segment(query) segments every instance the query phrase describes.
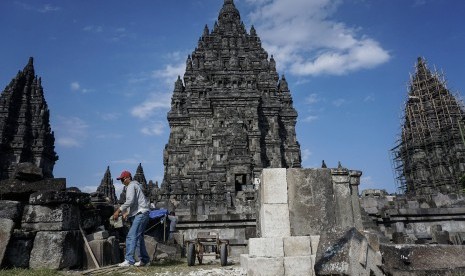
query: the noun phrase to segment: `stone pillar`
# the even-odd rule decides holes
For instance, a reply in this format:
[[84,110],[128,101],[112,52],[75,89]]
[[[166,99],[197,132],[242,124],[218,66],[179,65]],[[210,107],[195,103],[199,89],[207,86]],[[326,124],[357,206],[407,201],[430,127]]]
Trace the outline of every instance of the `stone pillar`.
[[362,173],[361,171],[356,170],[352,170],[349,172],[350,178],[350,186],[351,196],[352,206],[354,227],[358,229],[359,231],[363,230],[363,225],[361,215],[361,210],[359,198],[359,190],[360,180]]
[[350,186],[350,179],[349,170],[340,166],[336,169],[331,169],[332,182],[333,186],[334,196],[334,201],[336,206],[335,211],[335,215],[336,225],[337,225],[343,228],[347,228],[354,225],[352,200]]

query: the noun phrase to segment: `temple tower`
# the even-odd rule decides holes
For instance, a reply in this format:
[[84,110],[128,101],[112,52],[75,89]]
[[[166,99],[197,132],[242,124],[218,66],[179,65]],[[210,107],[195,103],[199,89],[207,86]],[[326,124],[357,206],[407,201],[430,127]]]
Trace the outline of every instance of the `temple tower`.
[[54,149],[54,134],[51,130],[49,119],[49,111],[44,96],[43,88],[41,84],[41,79],[35,75],[33,63],[32,56],[23,71],[19,71],[15,78],[6,87],[0,96],[0,180],[11,178],[15,165],[19,163],[28,162],[33,163],[42,170],[43,176],[47,178],[53,178],[53,169],[58,157]]
[[103,178],[102,177],[101,183],[97,189],[97,192],[100,193],[104,194],[107,199],[108,197],[109,202],[113,204],[117,204],[117,199],[115,189],[111,175],[111,174],[110,170],[108,165],[107,168]]
[[263,168],[301,168],[300,146],[296,138],[295,128],[297,115],[285,77],[279,78],[274,58],[264,50],[253,26],[247,31],[232,0],[225,0],[222,8],[212,30],[205,26],[196,48],[186,59],[186,70],[183,78],[179,77],[175,83],[168,119],[171,131],[164,152],[164,179],[161,185],[158,199],[171,199],[177,202],[177,214],[192,215],[238,214],[255,212],[255,193],[254,186]]
[[443,78],[436,72],[429,70],[424,59],[419,58],[416,67],[416,71],[410,80],[408,97],[405,106],[401,136],[397,142],[397,146],[392,149],[394,164],[400,191],[408,194],[425,195],[440,193],[457,193],[462,192],[464,188],[461,183],[465,182],[465,142],[464,111],[462,102],[450,93]]

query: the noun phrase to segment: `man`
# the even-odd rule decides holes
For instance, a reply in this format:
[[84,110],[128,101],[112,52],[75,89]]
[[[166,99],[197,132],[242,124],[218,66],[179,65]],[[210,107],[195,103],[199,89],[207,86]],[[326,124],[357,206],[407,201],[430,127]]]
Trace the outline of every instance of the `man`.
[[[118,265],[124,267],[133,265],[138,266],[145,266],[149,264],[150,260],[145,245],[144,236],[144,232],[149,219],[149,203],[144,194],[139,182],[132,180],[131,172],[123,171],[118,179],[126,186],[126,201],[117,209],[113,215],[114,220],[116,220],[122,211],[123,213],[123,219],[127,218],[132,224],[126,238],[126,252],[124,261]],[[135,255],[136,247],[139,247],[139,262],[135,262],[134,255]]]
[[176,226],[178,219],[178,217],[176,216],[174,211],[171,211],[168,216],[168,218],[170,221],[169,232],[169,236],[168,240],[171,241],[172,241],[173,237],[173,233],[177,232],[176,231]]

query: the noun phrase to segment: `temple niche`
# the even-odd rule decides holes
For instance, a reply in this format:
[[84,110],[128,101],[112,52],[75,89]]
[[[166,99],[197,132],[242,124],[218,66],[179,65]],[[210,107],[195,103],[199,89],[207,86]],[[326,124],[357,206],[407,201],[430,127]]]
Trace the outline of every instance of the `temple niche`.
[[44,92],[41,83],[41,78],[35,75],[33,63],[33,58],[31,57],[28,63],[5,88],[0,97],[0,180],[3,180],[12,178],[17,164],[24,163],[31,163],[39,168],[44,178],[53,178],[53,169],[58,157],[54,149],[55,138],[50,126],[49,117],[49,111],[44,96]]
[[185,75],[175,82],[170,111],[167,116],[171,132],[164,151],[164,179],[156,193],[152,193],[152,199],[157,205],[175,209],[178,215],[195,216],[195,215],[254,214],[256,210],[255,201],[257,185],[263,168],[301,168],[300,146],[296,138],[295,128],[297,116],[285,76],[279,77],[274,58],[264,50],[253,26],[247,31],[232,0],[225,0],[222,8],[212,30],[205,26],[196,48],[187,58]]

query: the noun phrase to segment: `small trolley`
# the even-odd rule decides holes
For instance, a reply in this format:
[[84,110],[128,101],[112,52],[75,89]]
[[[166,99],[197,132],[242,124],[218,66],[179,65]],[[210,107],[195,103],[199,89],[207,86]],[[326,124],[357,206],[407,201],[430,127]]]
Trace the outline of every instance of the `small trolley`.
[[215,256],[216,259],[220,258],[221,266],[227,266],[227,259],[229,251],[229,240],[221,239],[219,238],[219,234],[216,232],[198,232],[196,240],[189,240],[185,242],[187,256],[187,260],[188,266],[193,266],[195,263],[195,257],[197,257],[199,264],[203,264],[202,263],[203,256]]

